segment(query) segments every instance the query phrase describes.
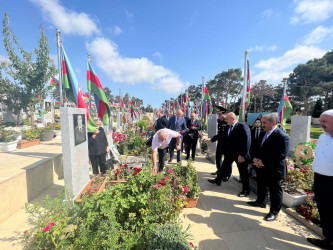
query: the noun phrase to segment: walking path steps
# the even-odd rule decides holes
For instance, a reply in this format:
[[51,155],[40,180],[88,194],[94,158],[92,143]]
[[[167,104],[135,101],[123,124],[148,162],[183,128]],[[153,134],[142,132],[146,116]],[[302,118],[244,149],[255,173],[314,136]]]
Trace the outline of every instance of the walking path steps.
[[[231,178],[228,182],[224,183],[220,186],[213,185],[207,182],[207,179],[213,177],[209,174],[215,170],[215,166],[206,160],[203,156],[198,156],[194,164],[199,174],[199,184],[202,191],[196,208],[192,208],[184,209],[183,214],[181,218],[184,222],[184,228],[191,224],[190,232],[193,236],[193,242],[203,250],[241,250],[264,249],[281,249],[285,250],[306,249],[318,249],[306,241],[306,237],[317,237],[307,230],[306,228],[283,211],[281,211],[277,220],[273,222],[267,222],[263,220],[264,215],[268,213],[270,207],[264,208],[254,208],[247,205],[246,202],[255,199],[256,195],[251,193],[250,197],[242,198],[236,197],[241,188],[241,184]],[[27,215],[23,208],[0,223],[0,249],[24,249],[16,237],[29,227]],[[47,195],[54,197],[58,190],[62,189],[64,184],[63,181],[58,181],[31,202],[37,202],[43,199]],[[233,166],[233,174],[238,175],[237,168]],[[51,152],[55,150],[53,145]],[[185,159],[182,164],[186,164]],[[61,151],[61,143],[59,146]]]

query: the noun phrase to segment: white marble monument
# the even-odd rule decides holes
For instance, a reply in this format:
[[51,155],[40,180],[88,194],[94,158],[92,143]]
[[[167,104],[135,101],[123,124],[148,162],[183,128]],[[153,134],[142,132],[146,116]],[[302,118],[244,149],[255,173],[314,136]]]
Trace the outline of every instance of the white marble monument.
[[289,155],[292,155],[295,150],[295,146],[299,143],[305,142],[309,142],[310,140],[311,119],[311,117],[309,116],[292,116],[291,119],[290,143],[289,150]]
[[64,178],[65,183],[68,193],[68,199],[75,199],[89,181],[90,179],[89,170],[88,147],[87,126],[86,113],[86,109],[61,107],[60,110],[61,127],[63,160]]
[[[210,138],[217,134],[217,115],[215,114],[208,114],[208,123],[207,127],[208,133],[208,137]],[[208,160],[215,164],[216,161],[215,156],[216,152],[217,142],[208,142],[207,156],[206,157]]]

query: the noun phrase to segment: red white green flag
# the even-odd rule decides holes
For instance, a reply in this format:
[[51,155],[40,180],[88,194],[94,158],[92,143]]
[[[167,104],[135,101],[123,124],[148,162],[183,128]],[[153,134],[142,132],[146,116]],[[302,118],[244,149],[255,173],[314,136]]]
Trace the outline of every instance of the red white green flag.
[[286,121],[289,117],[293,109],[292,110],[292,106],[286,92],[286,86],[284,86],[284,88],[280,103],[278,107],[278,122],[282,124],[283,125],[285,125]]
[[246,88],[245,99],[243,96],[242,104],[240,107],[239,117],[239,121],[242,122],[243,122],[243,112],[245,118],[245,113],[250,103],[250,92],[251,88],[250,81],[250,76],[249,61],[246,53],[246,86],[243,87]]
[[87,66],[88,64],[87,75],[87,80],[88,90],[92,93],[94,97],[97,110],[98,117],[102,120],[104,124],[108,124],[109,122],[110,112],[110,108],[108,104],[108,101],[105,94],[102,86],[89,61],[88,60]]

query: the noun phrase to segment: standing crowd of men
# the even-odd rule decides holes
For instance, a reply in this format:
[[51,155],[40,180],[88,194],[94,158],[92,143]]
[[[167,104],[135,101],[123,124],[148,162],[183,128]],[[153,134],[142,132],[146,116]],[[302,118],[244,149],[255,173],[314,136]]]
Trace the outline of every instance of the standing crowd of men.
[[[250,193],[248,165],[252,165],[257,177],[257,199],[246,203],[251,206],[265,208],[270,196],[270,212],[263,217],[265,221],[275,221],[281,209],[283,196],[282,183],[287,174],[286,159],[289,148],[289,136],[278,125],[278,117],[274,114],[267,114],[257,119],[251,128],[247,125],[238,121],[237,116],[232,112],[228,112],[223,107],[217,106],[218,122],[218,134],[210,138],[203,139],[204,142],[217,142],[216,157],[216,172],[212,173],[217,178],[208,180],[209,182],[220,186],[222,182],[227,182],[230,178],[232,171],[232,163],[236,162],[242,184],[242,189],[238,196],[246,198]],[[320,217],[321,225],[325,239],[307,238],[310,243],[324,249],[333,249],[333,226],[332,199],[328,198],[333,193],[333,109],[323,112],[320,118],[320,124],[324,132],[319,138],[315,152],[316,153],[313,163],[313,169],[315,173],[314,182],[314,191]],[[165,151],[169,148],[170,158],[168,162],[172,161],[174,148],[177,148],[177,162],[182,162],[180,157],[184,138],[186,143],[186,159],[190,158],[190,150],[192,150],[191,158],[195,161],[195,150],[201,127],[200,121],[196,119],[195,113],[191,113],[191,118],[187,120],[183,116],[182,111],[178,110],[176,116],[168,118],[160,112],[156,124],[156,133],[152,141],[153,159],[153,167],[156,172],[156,155],[159,151],[159,171],[163,170]]]

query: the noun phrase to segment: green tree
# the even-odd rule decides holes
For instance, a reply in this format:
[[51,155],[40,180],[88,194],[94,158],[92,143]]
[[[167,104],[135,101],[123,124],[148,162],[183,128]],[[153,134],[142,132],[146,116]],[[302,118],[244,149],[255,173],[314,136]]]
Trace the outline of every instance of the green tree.
[[[10,63],[7,64],[5,68],[6,73],[11,78],[10,81],[12,86],[16,86],[21,93],[24,93],[24,98],[18,100],[21,105],[29,108],[31,117],[31,126],[34,127],[34,118],[35,104],[39,97],[45,98],[49,89],[47,83],[51,77],[57,73],[52,60],[50,59],[49,52],[48,40],[44,33],[42,26],[40,26],[40,38],[38,44],[38,48],[30,52],[25,51],[21,46],[12,30],[10,29],[8,16],[6,12],[3,22],[3,38],[4,44]],[[12,47],[15,43],[16,48]]]

